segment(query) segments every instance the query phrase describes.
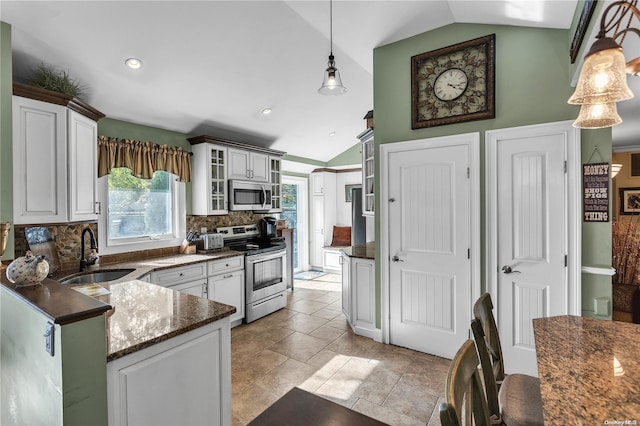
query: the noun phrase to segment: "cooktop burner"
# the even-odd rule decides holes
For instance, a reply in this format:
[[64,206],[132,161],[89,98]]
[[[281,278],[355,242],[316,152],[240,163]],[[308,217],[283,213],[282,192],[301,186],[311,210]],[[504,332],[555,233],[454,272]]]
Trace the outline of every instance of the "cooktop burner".
[[286,247],[283,237],[278,237],[265,240],[260,238],[259,230],[256,225],[240,225],[242,226],[225,227],[217,228],[216,232],[223,234],[225,247],[234,250],[244,252],[248,255],[253,255],[271,251],[282,250]]

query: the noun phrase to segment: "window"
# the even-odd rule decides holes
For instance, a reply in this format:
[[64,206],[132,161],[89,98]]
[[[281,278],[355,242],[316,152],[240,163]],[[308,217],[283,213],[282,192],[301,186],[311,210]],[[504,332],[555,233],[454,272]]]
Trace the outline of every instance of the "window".
[[283,176],[281,188],[281,203],[282,213],[277,215],[279,219],[285,219],[290,227],[294,229],[293,234],[293,250],[294,272],[308,269],[308,263],[306,251],[307,231],[307,194],[308,182],[306,178],[295,177],[291,176]]
[[178,183],[175,176],[165,171],[156,171],[151,179],[147,180],[138,178],[132,175],[130,170],[126,168],[112,169],[110,174],[101,178],[103,211],[99,218],[99,234],[107,237],[99,238],[101,253],[113,253],[174,246],[180,245],[183,237],[186,219],[185,212],[184,184]]

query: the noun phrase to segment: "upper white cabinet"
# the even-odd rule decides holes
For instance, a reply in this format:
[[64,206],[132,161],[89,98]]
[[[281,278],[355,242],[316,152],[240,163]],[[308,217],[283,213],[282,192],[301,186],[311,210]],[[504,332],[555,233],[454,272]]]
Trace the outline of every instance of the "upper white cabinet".
[[325,187],[325,172],[315,172],[310,174],[311,182],[311,189],[312,195],[324,195]]
[[229,168],[228,179],[240,179],[257,181],[262,182],[269,182],[269,156],[263,153],[255,152],[239,149],[229,148],[228,152],[229,158]]
[[216,215],[228,213],[228,180],[236,179],[270,183],[272,187],[272,198],[273,209],[263,213],[280,212],[281,158],[285,153],[281,151],[263,148],[219,138],[204,135],[187,139],[192,145],[193,158],[192,189],[192,211],[194,215]]
[[362,171],[363,189],[362,193],[363,199],[363,216],[373,216],[375,203],[374,192],[374,136],[373,129],[370,128],[358,136],[362,144]]
[[104,117],[102,113],[74,98],[46,90],[15,83],[13,101],[13,138],[14,224],[60,223],[96,220],[99,209],[97,198],[97,120]]
[[226,182],[227,177],[226,173],[227,163],[227,148],[225,147],[208,143],[202,143],[193,146],[192,151],[194,155],[192,159],[192,213],[195,215],[211,215],[226,214],[228,211],[228,194]]

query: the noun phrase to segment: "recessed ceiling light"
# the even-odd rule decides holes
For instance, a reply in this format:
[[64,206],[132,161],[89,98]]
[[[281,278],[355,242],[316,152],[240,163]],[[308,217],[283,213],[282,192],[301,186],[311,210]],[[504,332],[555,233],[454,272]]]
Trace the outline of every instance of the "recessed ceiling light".
[[329,137],[333,137],[337,134],[335,133],[337,132],[333,131],[329,133]]
[[126,59],[125,63],[129,68],[134,69],[138,69],[141,67],[142,63],[142,62],[140,59],[131,57],[131,58]]
[[264,115],[270,115],[268,114],[272,113],[272,109],[270,108],[265,108],[260,112]]

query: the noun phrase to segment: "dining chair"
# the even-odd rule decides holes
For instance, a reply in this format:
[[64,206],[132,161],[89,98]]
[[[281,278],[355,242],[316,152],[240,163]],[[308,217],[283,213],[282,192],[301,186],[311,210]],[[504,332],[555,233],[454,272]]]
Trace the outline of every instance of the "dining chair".
[[441,404],[439,408],[440,421],[443,426],[449,426],[472,425],[472,416],[476,426],[487,426],[491,425],[487,403],[480,376],[477,368],[479,361],[473,340],[469,339],[459,349],[451,363],[446,380],[446,401]]
[[484,385],[490,417],[493,424],[504,424],[508,426],[516,426],[520,425],[535,426],[544,424],[539,378],[523,374],[515,374],[505,375],[502,354],[497,326],[492,311],[493,307],[489,293],[484,293],[474,305],[474,314],[475,318],[471,323],[471,327],[474,337],[484,380]]

